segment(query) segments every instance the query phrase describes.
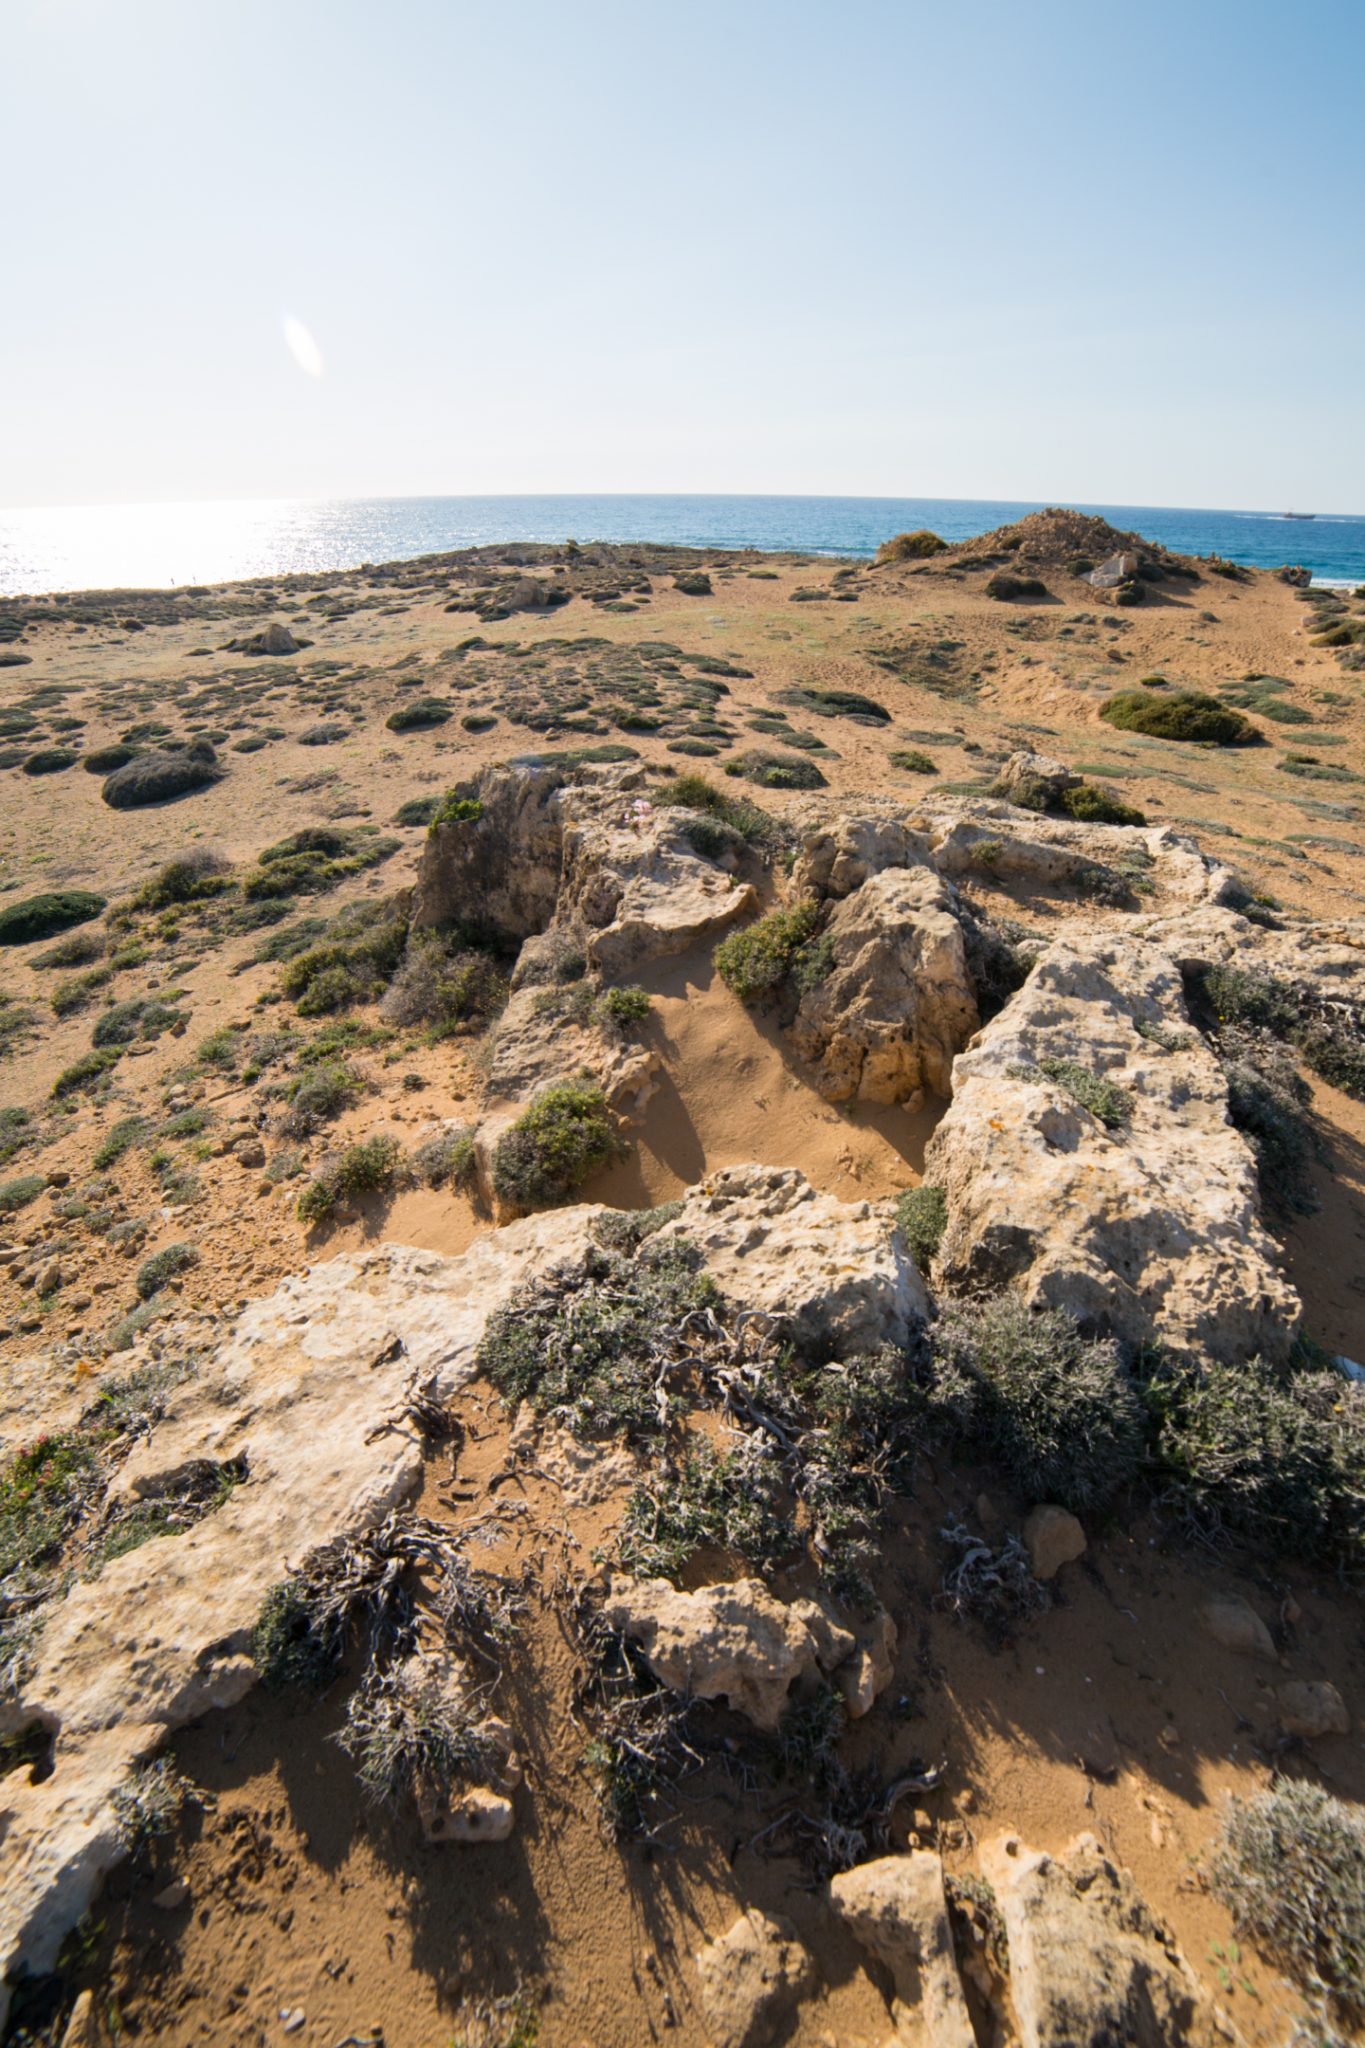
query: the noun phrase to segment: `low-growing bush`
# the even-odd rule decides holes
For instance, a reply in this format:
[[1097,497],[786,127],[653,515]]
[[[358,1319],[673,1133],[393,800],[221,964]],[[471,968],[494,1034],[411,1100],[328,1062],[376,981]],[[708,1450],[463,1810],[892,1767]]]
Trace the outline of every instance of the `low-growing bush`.
[[1262,738],[1257,728],[1239,711],[1204,693],[1183,691],[1167,696],[1140,690],[1117,692],[1100,707],[1100,716],[1113,727],[1167,740],[1230,746],[1256,744]]
[[435,808],[430,822],[432,828],[449,825],[477,823],[483,816],[483,805],[480,799],[452,789],[446,792]]
[[54,1100],[62,1099],[101,1080],[122,1056],[122,1046],[113,1046],[91,1050],[59,1073],[50,1092]]
[[453,715],[453,705],[432,698],[424,697],[413,700],[398,707],[389,714],[385,721],[386,728],[396,733],[430,729],[447,723]]
[[353,1145],[334,1162],[326,1165],[299,1197],[298,1213],[302,1221],[313,1224],[327,1220],[339,1210],[365,1195],[389,1191],[401,1177],[404,1163],[400,1145],[392,1136],[378,1135]]
[[36,777],[64,771],[75,765],[79,757],[75,751],[65,747],[52,747],[40,750],[27,757],[22,763],[22,773],[32,777]]
[[412,1157],[412,1165],[415,1175],[428,1186],[452,1185],[463,1186],[471,1179],[475,1164],[474,1134],[470,1126],[447,1126],[417,1147]]
[[875,559],[879,564],[911,560],[927,559],[946,551],[947,543],[929,529],[919,529],[899,534],[879,546]]
[[1009,601],[1045,598],[1048,594],[1045,584],[1036,577],[1019,575],[1012,572],[999,571],[990,577],[984,587],[987,596],[998,601]]
[[1016,1296],[1007,1294],[979,1304],[954,1304],[945,1309],[934,1329],[935,1411],[970,1452],[999,1464],[1022,1500],[1056,1502],[1077,1512],[1104,1508],[1137,1477],[1144,1445],[1143,1400],[1112,1344],[1083,1337],[1066,1313],[1054,1310],[1030,1311]]
[[615,1024],[625,1027],[642,1022],[650,1015],[651,999],[647,991],[636,985],[624,985],[607,989],[599,1000],[599,1007]]
[[148,997],[131,999],[111,1005],[100,1017],[92,1032],[92,1045],[97,1048],[122,1047],[139,1040],[153,1040],[183,1021],[185,1013],[162,1000]]
[[635,1576],[676,1578],[700,1551],[722,1551],[760,1572],[773,1568],[797,1546],[797,1535],[790,1517],[781,1511],[785,1475],[771,1445],[757,1438],[745,1438],[734,1450],[719,1454],[705,1440],[633,1492],[626,1505],[617,1546],[621,1565]]
[[[703,813],[707,822],[724,828],[748,845],[761,845],[773,836],[773,820],[761,808],[745,799],[733,796],[717,788],[698,773],[688,773],[672,779],[653,791],[653,802],[662,807],[679,807]],[[694,836],[693,842],[699,852],[707,853],[706,846],[698,845]],[[689,823],[689,835],[695,834],[697,826]]]
[[777,790],[806,790],[827,787],[826,778],[813,762],[798,755],[790,756],[763,751],[752,751],[739,756],[726,766],[725,774],[746,779],[759,787]]
[[426,1025],[433,1036],[442,1037],[482,1027],[505,1006],[508,990],[507,978],[499,961],[489,951],[462,944],[458,937],[431,930],[423,930],[409,936],[406,953],[381,1001],[381,1013],[387,1021],[400,1026]]
[[[97,917],[106,908],[107,898],[87,891],[68,890],[41,894],[11,905],[0,911],[0,946],[27,944],[54,936]],[[68,964],[59,960],[53,964]]]
[[212,744],[203,739],[175,751],[140,753],[109,775],[102,790],[103,801],[113,809],[130,809],[170,801],[212,785],[222,778],[224,772]]
[[400,842],[363,827],[348,831],[324,827],[308,827],[261,851],[256,868],[246,874],[242,883],[242,895],[248,903],[326,892],[343,880],[383,862],[399,849]]
[[1321,1207],[1307,1170],[1314,1148],[1305,1110],[1312,1092],[1284,1050],[1266,1037],[1234,1031],[1221,1035],[1219,1050],[1228,1087],[1228,1114],[1234,1126],[1246,1136],[1256,1157],[1260,1193],[1264,1204],[1285,1214],[1309,1215]]
[[335,1738],[355,1763],[360,1784],[371,1801],[390,1807],[405,1799],[444,1798],[454,1786],[484,1783],[496,1772],[497,1754],[468,1707],[435,1672],[417,1678],[401,1668],[369,1672],[348,1703],[346,1721]]
[[124,744],[113,744],[87,753],[82,760],[83,769],[93,774],[108,775],[134,758],[136,747]]
[[683,594],[694,596],[712,595],[711,577],[702,570],[686,570],[678,573],[674,579],[674,588]]
[[524,1209],[551,1206],[567,1200],[590,1174],[621,1156],[623,1150],[600,1088],[586,1080],[561,1083],[544,1091],[500,1139],[493,1157],[493,1191],[501,1202]]
[[152,912],[206,900],[219,896],[231,886],[229,865],[222,857],[206,850],[197,850],[164,864],[131,898],[129,907],[135,910]]
[[328,925],[326,938],[287,961],[280,981],[284,994],[294,1001],[301,1016],[321,1016],[379,996],[402,960],[408,937],[407,920],[392,904],[349,905]]
[[1208,1863],[1208,1881],[1213,1892],[1230,1911],[1238,1934],[1252,1938],[1312,1996],[1330,2000],[1349,2020],[1365,2015],[1365,1811],[1310,1782],[1285,1780],[1247,1800],[1230,1799]]
[[947,1224],[946,1196],[940,1187],[922,1184],[903,1193],[897,1200],[896,1220],[917,1267],[924,1273],[937,1253]]
[[782,691],[779,701],[820,717],[831,718],[841,717],[865,726],[881,727],[891,723],[891,715],[883,705],[861,693],[838,689],[799,686]]
[[432,795],[406,800],[399,808],[392,821],[395,826],[406,828],[429,825],[441,800],[436,796]]
[[64,1018],[88,1007],[100,990],[112,980],[114,971],[110,965],[96,966],[80,975],[62,980],[53,987],[50,998],[52,1010],[58,1018]]
[[1060,799],[1060,811],[1079,822],[1093,822],[1129,826],[1144,826],[1147,822],[1146,815],[1138,808],[1124,802],[1107,791],[1088,783],[1083,782],[1064,791]]
[[888,758],[893,766],[909,773],[931,775],[938,773],[937,765],[928,754],[917,748],[892,750]]
[[127,1151],[147,1138],[149,1127],[142,1116],[134,1115],[122,1119],[114,1124],[97,1146],[92,1156],[92,1165],[99,1172],[117,1163]]
[[362,1091],[360,1078],[343,1058],[331,1058],[314,1062],[288,1083],[287,1108],[279,1120],[280,1135],[296,1138],[307,1137],[322,1124],[338,1116],[358,1098]]
[[1297,1047],[1310,1067],[1329,1083],[1365,1101],[1365,1032],[1360,1015],[1319,1009],[1315,993],[1273,976],[1220,964],[1195,963],[1184,970],[1185,991],[1194,1016],[1205,1030],[1231,1026],[1268,1033]]
[[552,1415],[582,1435],[622,1435],[639,1440],[657,1439],[664,1427],[656,1395],[659,1343],[693,1311],[713,1305],[718,1297],[694,1246],[649,1237],[632,1252],[591,1247],[574,1269],[556,1276],[553,1284],[533,1282],[488,1319],[477,1361],[511,1408],[526,1400],[538,1414]]
[[199,1264],[200,1254],[193,1245],[182,1242],[169,1245],[152,1255],[140,1265],[135,1278],[135,1289],[140,1300],[147,1301],[156,1295],[173,1279],[191,1270]]
[[816,944],[820,913],[816,901],[807,899],[791,907],[772,911],[751,925],[729,935],[716,948],[713,958],[717,972],[735,995],[747,1005],[773,1002],[786,988],[810,948]]
[[45,1175],[38,1174],[21,1176],[0,1186],[0,1217],[12,1216],[28,1205],[43,1192],[47,1184]]

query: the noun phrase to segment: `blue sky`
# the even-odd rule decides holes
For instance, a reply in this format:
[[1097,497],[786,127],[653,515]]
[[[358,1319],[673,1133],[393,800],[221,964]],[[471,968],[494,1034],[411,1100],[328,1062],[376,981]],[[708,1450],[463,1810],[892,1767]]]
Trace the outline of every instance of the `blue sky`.
[[[5,0],[0,40],[8,86],[0,137],[6,227],[0,349],[0,503],[547,490],[796,491],[1365,510],[1365,5],[1155,0],[1135,11],[1062,0],[978,0],[972,7],[877,0],[696,0],[687,9],[536,0]],[[285,316],[303,324],[322,360],[304,368],[285,342]]]

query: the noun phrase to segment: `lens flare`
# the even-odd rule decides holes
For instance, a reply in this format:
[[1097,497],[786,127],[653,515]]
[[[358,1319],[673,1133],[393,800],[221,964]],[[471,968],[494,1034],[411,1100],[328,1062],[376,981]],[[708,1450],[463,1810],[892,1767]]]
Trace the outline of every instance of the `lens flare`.
[[315,339],[307,326],[293,314],[285,314],[283,318],[284,337],[290,352],[298,366],[308,375],[315,378],[321,378],[325,372],[322,354]]

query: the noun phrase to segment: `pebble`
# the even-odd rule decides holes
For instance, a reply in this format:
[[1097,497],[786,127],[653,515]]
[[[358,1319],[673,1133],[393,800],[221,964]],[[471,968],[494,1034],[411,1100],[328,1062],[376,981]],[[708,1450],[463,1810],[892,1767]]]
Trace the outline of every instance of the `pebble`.
[[176,1910],[190,1898],[190,1886],[183,1876],[174,1879],[154,1895],[152,1901],[153,1906],[162,1911],[170,1912]]
[[287,2035],[296,2032],[303,2027],[305,2020],[305,2013],[302,2007],[297,2007],[290,2011],[281,2008],[280,2016],[283,2024],[283,2030]]

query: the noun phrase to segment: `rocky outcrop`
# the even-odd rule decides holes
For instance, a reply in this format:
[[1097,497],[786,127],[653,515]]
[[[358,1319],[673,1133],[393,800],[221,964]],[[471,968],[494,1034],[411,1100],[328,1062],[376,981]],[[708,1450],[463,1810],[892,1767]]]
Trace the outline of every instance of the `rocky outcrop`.
[[1063,763],[1051,757],[1024,750],[1011,754],[999,771],[991,795],[1017,806],[1036,811],[1047,811],[1057,807],[1068,790],[1077,786],[1082,780]]
[[780,1316],[802,1341],[828,1345],[840,1355],[906,1343],[928,1314],[923,1284],[900,1235],[890,1229],[887,1208],[866,1202],[844,1203],[817,1192],[797,1170],[749,1165],[722,1169],[688,1192],[677,1217],[659,1235],[685,1237],[700,1247],[713,1280],[733,1301]]
[[478,815],[434,823],[429,829],[413,893],[411,922],[414,929],[467,924],[490,929],[502,940],[514,942],[544,930],[555,914],[562,860],[561,776],[556,770],[531,764],[509,764],[486,770],[477,783]]
[[929,836],[906,823],[903,805],[884,799],[861,799],[855,812],[844,806],[836,810],[826,802],[810,802],[798,812],[796,821],[803,838],[791,874],[792,893],[796,899],[841,900],[862,887],[869,879],[891,869],[910,869],[930,864]]
[[979,1020],[953,892],[927,868],[885,868],[835,904],[822,938],[833,960],[829,974],[803,995],[789,1034],[797,1050],[814,1068],[819,1091],[830,1101],[921,1102],[926,1087],[948,1096],[953,1058],[978,1028]]
[[1212,2039],[1212,2016],[1197,1981],[1168,1931],[1148,1910],[1130,1874],[1113,1864],[1092,1835],[1080,1835],[1059,1858],[1028,1849],[1016,1836],[1003,1835],[986,1844],[980,1856],[982,1872],[994,1888],[1008,1937],[1011,1992],[1022,2048],[1075,2048],[1078,2043],[1124,2043],[1126,2048],[1175,2048]]
[[691,1697],[724,1700],[766,1732],[776,1730],[795,1684],[815,1672],[833,1672],[855,1650],[854,1638],[811,1600],[780,1601],[758,1579],[744,1579],[681,1592],[664,1578],[640,1581],[616,1578],[601,1609],[605,1621],[638,1644],[652,1673],[672,1690]]
[[957,1967],[940,1858],[927,1850],[878,1858],[833,1877],[829,1896],[835,1914],[864,1949],[890,1973],[894,1990],[892,2009],[898,2040],[908,2048],[975,2048],[975,2039]]
[[792,2005],[812,1989],[816,1980],[815,1965],[788,1921],[751,1909],[736,1920],[726,1933],[696,1952],[699,2000],[714,2048],[765,2048],[787,2016]]
[[1062,1308],[1084,1326],[1112,1333],[1130,1347],[1158,1339],[1173,1350],[1230,1360],[1286,1356],[1300,1317],[1299,1300],[1278,1269],[1274,1246],[1260,1224],[1254,1158],[1228,1120],[1226,1082],[1213,1054],[1189,1023],[1177,964],[1149,940],[1125,931],[1058,940],[1037,964],[1024,987],[955,1062],[953,1102],[927,1148],[925,1178],[944,1189],[948,1219],[937,1266],[946,1285],[969,1292],[1012,1284],[1032,1303]]
[[720,934],[731,922],[757,908],[754,888],[693,851],[686,835],[684,813],[614,796],[609,802],[591,801],[584,792],[572,792],[565,799],[564,875],[558,915],[585,930],[589,961],[609,978],[627,975],[647,961],[684,952],[699,941]]

